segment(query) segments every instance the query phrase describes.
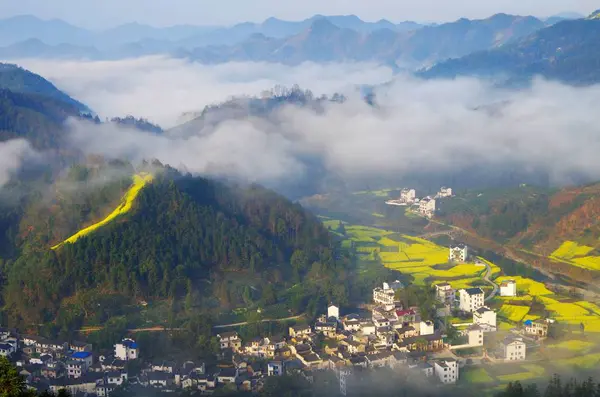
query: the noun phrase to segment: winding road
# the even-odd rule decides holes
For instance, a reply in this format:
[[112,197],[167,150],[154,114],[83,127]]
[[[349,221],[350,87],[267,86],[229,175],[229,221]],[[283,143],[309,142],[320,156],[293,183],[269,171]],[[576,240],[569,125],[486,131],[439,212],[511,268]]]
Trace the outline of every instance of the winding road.
[[483,280],[487,282],[489,284],[493,286],[492,292],[483,300],[488,301],[492,299],[497,295],[499,288],[499,286],[490,279],[490,278],[492,274],[492,269],[490,265],[488,263],[484,262],[484,263],[486,267],[486,272],[483,277]]

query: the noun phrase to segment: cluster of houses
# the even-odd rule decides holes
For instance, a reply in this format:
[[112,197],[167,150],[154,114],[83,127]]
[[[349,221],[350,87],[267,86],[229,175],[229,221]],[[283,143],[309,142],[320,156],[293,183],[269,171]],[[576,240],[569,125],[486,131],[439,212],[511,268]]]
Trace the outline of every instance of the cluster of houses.
[[16,365],[20,375],[24,377],[29,388],[41,391],[49,390],[56,393],[61,389],[66,389],[73,395],[83,393],[105,397],[128,380],[126,365],[128,360],[137,358],[138,352],[137,345],[132,340],[126,340],[115,346],[115,354],[110,356],[100,356],[96,361],[92,349],[92,345],[85,342],[57,342],[42,337],[30,335],[20,335],[17,330],[4,328],[0,328],[0,355],[6,357]]
[[415,189],[403,188],[400,192],[400,196],[398,199],[386,201],[386,204],[398,206],[408,206],[417,213],[428,218],[432,218],[436,210],[436,199],[441,199],[451,197],[453,196],[452,189],[443,186],[435,196],[428,196],[421,198],[417,198]]
[[[387,367],[394,370],[419,371],[423,376],[438,380],[440,384],[453,384],[459,379],[459,366],[457,361],[451,358],[429,359],[430,355],[446,349],[441,332],[435,330],[433,322],[422,320],[417,307],[404,308],[394,299],[394,291],[404,287],[398,280],[373,289],[374,306],[368,315],[350,314],[341,317],[339,309],[334,303],[329,305],[325,314],[312,324],[301,324],[289,327],[286,337],[263,337],[243,342],[236,331],[222,332],[217,335],[222,350],[230,352],[234,357],[266,359],[267,365],[266,376],[278,376],[291,373],[298,373],[310,380],[316,371],[333,371],[338,379],[341,395],[356,394],[361,376],[368,373],[369,369]],[[237,383],[239,379],[231,379]]]

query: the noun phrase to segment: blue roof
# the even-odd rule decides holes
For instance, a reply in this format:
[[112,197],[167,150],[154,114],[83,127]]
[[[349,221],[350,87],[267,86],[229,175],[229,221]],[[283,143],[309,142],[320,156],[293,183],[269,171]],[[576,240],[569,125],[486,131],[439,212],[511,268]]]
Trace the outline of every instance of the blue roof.
[[532,320],[527,320],[523,323],[526,325],[532,325]]
[[72,355],[72,358],[77,359],[84,359],[89,357],[93,354],[90,352],[77,352]]
[[124,340],[122,343],[123,345],[128,347],[131,348],[138,348],[137,343],[129,340]]

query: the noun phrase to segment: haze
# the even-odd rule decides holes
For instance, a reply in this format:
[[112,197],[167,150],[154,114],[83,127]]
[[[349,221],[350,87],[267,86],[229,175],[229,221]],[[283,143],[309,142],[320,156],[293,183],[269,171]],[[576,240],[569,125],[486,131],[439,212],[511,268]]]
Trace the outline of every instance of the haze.
[[499,12],[543,17],[566,11],[578,12],[587,15],[597,7],[597,2],[590,0],[549,0],[543,1],[495,0],[457,0],[453,1],[441,0],[406,1],[386,0],[332,0],[328,1],[308,0],[297,2],[274,0],[129,0],[104,0],[100,1],[84,0],[0,0],[0,19],[21,14],[31,14],[43,18],[58,18],[88,28],[104,28],[134,21],[141,23],[162,26],[179,24],[210,25],[232,24],[245,21],[261,21],[269,17],[275,17],[291,20],[305,19],[315,14],[336,15],[355,14],[366,20],[378,20],[383,18],[397,22],[407,20],[438,22],[452,21],[462,17],[471,18],[484,18]]

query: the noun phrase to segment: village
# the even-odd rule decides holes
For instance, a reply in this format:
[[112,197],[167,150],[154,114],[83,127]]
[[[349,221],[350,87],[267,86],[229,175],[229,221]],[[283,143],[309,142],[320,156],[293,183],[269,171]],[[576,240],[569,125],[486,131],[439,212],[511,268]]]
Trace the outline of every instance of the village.
[[[0,329],[0,355],[8,357],[17,367],[31,389],[58,391],[64,388],[74,395],[81,394],[105,397],[123,385],[143,389],[170,392],[189,390],[210,394],[222,387],[256,392],[260,391],[267,377],[297,374],[311,381],[316,374],[328,371],[334,375],[341,395],[352,395],[363,373],[383,367],[396,371],[412,371],[442,386],[458,383],[463,368],[484,363],[501,363],[527,360],[528,346],[534,346],[547,336],[553,320],[545,319],[529,320],[514,328],[494,346],[490,347],[485,341],[497,332],[496,312],[486,306],[486,301],[494,296],[513,297],[518,294],[515,280],[506,280],[486,297],[483,290],[477,287],[454,290],[448,282],[433,285],[430,292],[435,297],[434,316],[425,321],[418,306],[406,307],[398,297],[406,286],[400,281],[386,282],[372,290],[372,302],[359,313],[342,313],[342,309],[332,302],[315,323],[290,326],[286,335],[260,337],[243,341],[237,331],[216,332],[220,347],[219,364],[210,368],[203,362],[146,362],[135,340],[127,337],[115,345],[111,355],[97,355],[92,345],[82,342],[62,343],[35,336],[21,335],[15,330]],[[463,263],[470,259],[467,245],[461,244],[449,248],[448,261]],[[141,364],[141,371],[134,376],[127,372],[128,364],[134,361]],[[450,324],[448,318],[459,314],[466,321]],[[474,349],[476,353],[464,355],[460,352]]]
[[436,204],[436,200],[453,197],[452,188],[445,187],[441,187],[437,194],[434,197],[428,196],[421,198],[416,198],[416,189],[406,188],[401,189],[399,199],[391,200],[386,201],[386,204],[396,206],[406,206],[408,210],[412,212],[427,218],[432,218],[437,210]]

